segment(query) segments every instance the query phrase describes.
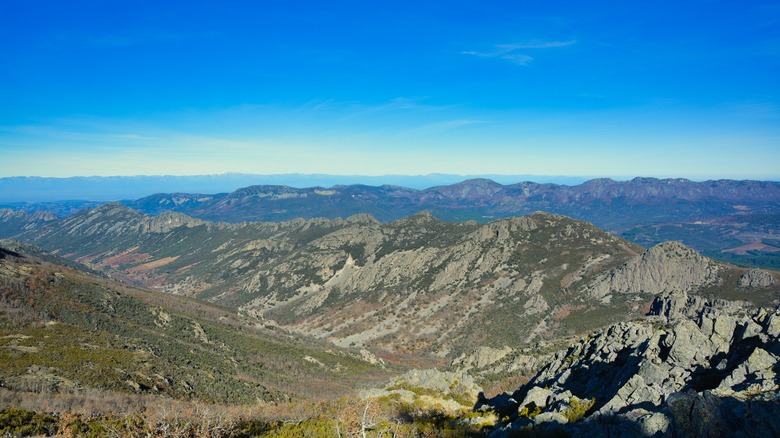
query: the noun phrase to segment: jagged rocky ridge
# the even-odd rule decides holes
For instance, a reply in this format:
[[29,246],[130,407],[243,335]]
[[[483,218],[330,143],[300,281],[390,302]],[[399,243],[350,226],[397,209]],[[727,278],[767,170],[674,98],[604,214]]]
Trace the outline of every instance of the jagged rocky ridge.
[[329,340],[341,346],[372,347],[399,354],[426,352],[454,358],[476,345],[500,350],[581,333],[603,325],[640,315],[655,294],[674,289],[692,291],[753,290],[750,300],[778,289],[773,275],[764,271],[750,271],[718,264],[677,243],[665,243],[646,251],[587,223],[548,213],[503,219],[481,225],[475,222],[447,223],[423,213],[384,225],[365,213],[344,219],[300,219],[277,223],[213,223],[170,212],[151,217],[118,204],[107,204],[61,219],[48,220],[31,229],[3,231],[8,222],[0,222],[0,230],[131,283],[171,293],[192,295],[226,305],[298,332]]
[[748,303],[708,299],[678,291],[656,297],[646,320],[619,323],[588,336],[555,355],[531,381],[513,393],[482,401],[480,409],[492,409],[511,419],[498,427],[491,436],[508,436],[518,433],[544,433],[558,430],[579,435],[612,436],[778,436],[780,429],[777,419],[780,414],[780,361],[780,308],[755,308]]
[[[588,301],[573,302],[575,288],[601,270],[620,265],[642,249],[588,224],[561,216],[544,213],[495,221],[487,224],[443,222],[426,213],[383,225],[367,214],[343,219],[302,219],[278,223],[213,224],[170,211],[154,218],[117,204],[107,204],[48,224],[16,236],[135,284],[172,293],[184,293],[208,299],[278,323],[296,331],[332,341],[343,346],[373,346],[400,353],[430,351],[444,356],[465,345],[490,344],[496,348],[535,339],[594,328],[586,315],[601,310],[607,318],[638,310],[649,297],[635,296],[617,303],[591,305]],[[509,325],[520,314],[523,322]]]

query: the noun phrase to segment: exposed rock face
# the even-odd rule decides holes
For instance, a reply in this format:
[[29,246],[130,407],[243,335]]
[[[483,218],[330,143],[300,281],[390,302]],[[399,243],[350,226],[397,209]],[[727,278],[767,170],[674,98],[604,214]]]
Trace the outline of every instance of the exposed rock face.
[[735,301],[715,299],[709,299],[682,291],[671,291],[673,292],[664,293],[656,297],[651,304],[648,316],[656,317],[667,323],[671,323],[679,320],[688,319],[699,319],[706,314],[731,315],[737,315],[744,314],[746,309],[750,308],[751,304],[746,301]]
[[739,286],[743,288],[757,289],[771,286],[775,284],[775,278],[769,273],[765,271],[756,269],[751,269],[741,276],[739,280]]
[[453,360],[452,365],[456,366],[460,369],[467,370],[474,368],[481,369],[493,364],[507,356],[513,350],[509,347],[499,349],[481,346],[475,349],[473,353],[467,355],[465,353]]
[[9,209],[0,209],[0,233],[5,238],[13,238],[18,235],[28,232],[32,232],[40,227],[44,226],[50,222],[56,221],[56,217],[53,213],[46,211],[37,211],[30,213],[23,211],[17,211]]
[[606,273],[597,278],[589,285],[585,289],[591,296],[604,302],[610,302],[614,293],[634,293],[639,292],[660,293],[675,290],[691,291],[704,285],[716,284],[719,280],[718,275],[719,266],[711,260],[700,255],[695,251],[677,242],[666,242],[653,247],[616,269]]
[[[506,403],[506,397],[495,407],[513,415],[512,420],[494,431],[494,436],[505,436],[522,429],[545,430],[560,422],[555,415],[541,416],[546,413],[562,415],[570,422],[565,429],[571,432],[617,436],[731,436],[735,433],[759,432],[765,436],[780,433],[780,424],[775,420],[780,413],[780,361],[780,310],[755,309],[742,305],[691,297],[684,293],[669,293],[657,299],[647,320],[619,323],[586,338],[553,356],[550,362],[526,385],[510,396],[514,403]],[[584,421],[572,422],[575,413],[584,414]],[[588,404],[586,412],[576,411],[584,405],[583,401]],[[560,401],[575,400],[565,407]]]

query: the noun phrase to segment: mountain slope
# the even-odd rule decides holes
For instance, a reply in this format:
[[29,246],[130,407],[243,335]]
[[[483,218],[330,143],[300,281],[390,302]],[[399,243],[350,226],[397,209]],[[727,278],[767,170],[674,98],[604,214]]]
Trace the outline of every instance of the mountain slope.
[[39,392],[81,390],[89,388],[141,394],[154,394],[219,403],[251,403],[280,400],[302,396],[343,394],[358,385],[386,376],[387,372],[367,362],[357,353],[323,346],[271,327],[265,328],[261,322],[225,309],[184,298],[132,288],[39,258],[27,246],[5,241],[0,246],[0,363],[0,381],[8,389]]

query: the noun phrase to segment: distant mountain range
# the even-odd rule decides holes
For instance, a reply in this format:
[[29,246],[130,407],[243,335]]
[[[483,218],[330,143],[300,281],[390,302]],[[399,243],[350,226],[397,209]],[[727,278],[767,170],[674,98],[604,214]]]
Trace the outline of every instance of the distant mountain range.
[[301,189],[284,186],[250,186],[227,194],[209,195],[181,194],[159,194],[123,203],[148,214],[157,214],[169,210],[212,221],[274,221],[322,217],[332,219],[366,212],[382,222],[393,221],[425,210],[442,220],[457,222],[472,220],[479,222],[543,211],[561,214],[587,221],[646,247],[670,240],[678,240],[713,257],[747,265],[780,268],[780,183],[772,182],[723,180],[700,182],[678,179],[635,178],[629,181],[595,179],[575,186],[526,182],[503,185],[487,179],[473,179],[454,184],[420,190],[397,186],[375,186],[356,185]]
[[[746,265],[780,268],[780,182],[723,180],[698,182],[683,179],[635,178],[629,181],[595,179],[577,185],[525,182],[504,185],[488,179],[480,178],[422,189],[391,185],[342,185],[299,188],[283,185],[252,185],[227,193],[162,193],[121,202],[145,214],[157,215],[167,211],[180,212],[199,219],[223,222],[270,222],[317,218],[336,219],[367,213],[381,222],[391,222],[426,210],[441,220],[456,222],[472,220],[482,223],[497,219],[543,211],[561,214],[590,222],[617,235],[647,247],[669,240],[678,240],[712,257]],[[5,205],[15,210],[33,211],[44,210],[64,218],[82,209],[97,207],[100,201],[59,201],[55,202]]]
[[532,180],[539,182],[552,182],[562,184],[579,184],[587,179],[578,177],[526,175],[465,175],[446,174],[366,176],[360,175],[296,174],[285,174],[267,175],[237,173],[183,176],[101,176],[60,178],[44,177],[0,177],[0,203],[31,203],[79,200],[86,201],[113,201],[143,197],[155,193],[226,193],[251,185],[282,185],[301,188],[317,186],[324,187],[349,184],[384,185],[397,185],[421,189],[455,183],[471,178],[488,178],[504,183]]
[[528,182],[504,185],[488,179],[472,179],[450,185],[438,186],[422,190],[390,185],[376,186],[357,185],[299,188],[285,186],[255,185],[224,194],[158,194],[122,203],[152,215],[169,209],[204,219],[232,222],[289,220],[300,217],[306,219],[317,217],[333,218],[368,213],[383,222],[396,220],[426,210],[443,220],[454,221],[476,220],[483,223],[495,218],[531,213],[538,210],[563,214],[592,222],[607,229],[632,224],[687,220],[691,221],[737,213],[748,214],[780,211],[780,183],[770,182],[725,180],[701,182],[678,179],[635,178],[629,181],[616,181],[609,179],[595,179],[575,186]]

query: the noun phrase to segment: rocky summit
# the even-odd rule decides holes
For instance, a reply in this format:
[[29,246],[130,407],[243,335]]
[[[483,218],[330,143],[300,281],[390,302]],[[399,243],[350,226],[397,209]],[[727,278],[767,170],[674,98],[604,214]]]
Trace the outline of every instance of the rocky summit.
[[656,297],[646,319],[619,323],[585,337],[554,356],[530,382],[511,394],[506,393],[480,403],[479,410],[494,410],[507,419],[491,433],[495,437],[560,432],[584,436],[773,436],[780,434],[780,375],[780,308],[757,308],[741,302],[708,299],[676,290]]

